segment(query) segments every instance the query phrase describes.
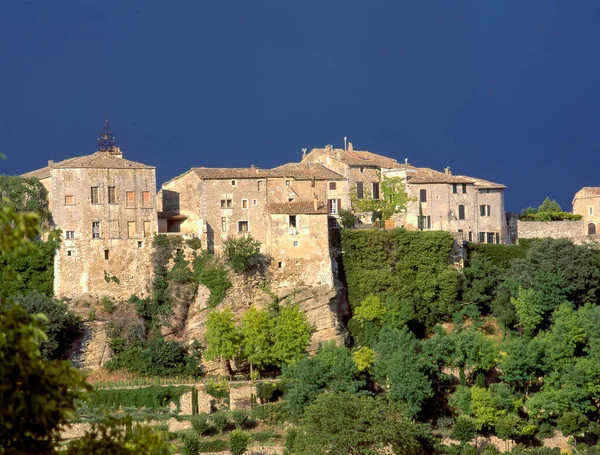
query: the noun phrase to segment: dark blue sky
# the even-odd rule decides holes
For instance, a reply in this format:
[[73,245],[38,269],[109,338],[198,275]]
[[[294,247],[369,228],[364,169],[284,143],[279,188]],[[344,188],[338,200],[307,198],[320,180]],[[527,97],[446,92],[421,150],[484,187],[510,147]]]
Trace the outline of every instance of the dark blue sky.
[[9,159],[0,164],[0,172],[19,173],[44,166],[48,159],[58,160],[94,152],[105,111],[127,158],[157,166],[159,184],[195,166],[257,166],[265,168],[300,159],[301,149],[333,144],[341,148],[345,135],[356,147],[439,170],[450,164],[454,173],[477,176],[507,184],[506,209],[516,211],[528,205],[539,205],[546,194],[558,200],[569,211],[573,193],[583,186],[600,186],[600,3],[596,0],[553,0],[301,1],[291,1],[65,0],[3,0],[0,5],[0,149]]

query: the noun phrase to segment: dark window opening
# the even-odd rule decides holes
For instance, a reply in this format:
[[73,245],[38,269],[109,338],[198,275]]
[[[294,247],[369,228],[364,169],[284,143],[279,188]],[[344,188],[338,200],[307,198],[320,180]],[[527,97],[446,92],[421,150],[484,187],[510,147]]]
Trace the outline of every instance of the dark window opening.
[[109,251],[110,250],[106,249],[104,251],[104,258],[105,260],[109,260]]
[[[329,190],[336,190],[337,185],[336,182],[329,182]],[[314,178],[313,181],[314,183]]]
[[363,182],[357,182],[357,199],[363,199],[364,197],[364,189]]
[[142,248],[143,244],[143,243],[142,241],[138,241],[138,248]]
[[238,232],[248,232],[249,230],[249,228],[248,221],[238,221]]
[[452,190],[453,194],[457,194],[458,192],[458,186],[455,182],[453,185],[452,183]]
[[589,223],[588,226],[588,235],[596,235],[596,227],[594,223]]
[[458,216],[459,220],[465,220],[465,206],[463,205],[459,205],[458,208]]
[[296,215],[289,215],[289,227],[292,228],[296,228],[297,226],[297,220]]
[[375,200],[379,200],[380,198],[380,186],[379,182],[373,182],[373,194],[372,198]]
[[467,184],[462,184],[462,192],[463,194],[467,193]]
[[114,187],[109,187],[108,190],[108,203],[111,204],[115,204],[117,203],[116,196],[116,188]]
[[419,202],[423,203],[427,202],[427,190],[425,189],[421,189],[419,195]]

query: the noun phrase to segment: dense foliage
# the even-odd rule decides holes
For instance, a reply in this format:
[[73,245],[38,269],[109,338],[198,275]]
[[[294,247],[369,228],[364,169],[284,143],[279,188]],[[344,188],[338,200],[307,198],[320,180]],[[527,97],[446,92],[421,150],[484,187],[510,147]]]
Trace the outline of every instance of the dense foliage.
[[223,254],[227,262],[235,272],[240,273],[246,272],[253,265],[260,254],[260,242],[254,239],[249,235],[238,237],[228,237],[223,243]]
[[90,394],[88,399],[82,402],[83,406],[90,410],[98,409],[115,410],[121,407],[125,408],[148,409],[154,410],[161,408],[168,407],[171,402],[175,403],[179,409],[181,396],[190,390],[190,387],[180,386],[181,387],[169,386],[153,386],[147,387],[128,389],[109,389],[97,390]]
[[27,178],[19,176],[0,175],[0,206],[4,198],[10,201],[16,211],[20,213],[36,213],[39,217],[40,224],[44,225],[51,220],[51,215],[49,210],[48,195],[46,188],[35,178]]

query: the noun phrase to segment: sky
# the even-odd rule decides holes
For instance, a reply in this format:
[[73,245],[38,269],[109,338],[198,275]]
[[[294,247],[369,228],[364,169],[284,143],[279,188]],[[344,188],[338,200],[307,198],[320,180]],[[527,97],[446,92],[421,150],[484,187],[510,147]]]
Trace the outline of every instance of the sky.
[[450,165],[453,173],[480,177],[507,185],[505,210],[514,211],[537,205],[548,195],[569,211],[574,193],[583,186],[600,186],[600,3],[596,0],[412,0],[203,1],[199,0],[4,0],[0,2],[0,150],[8,159],[0,163],[0,173],[20,174],[66,158],[94,153],[106,113],[125,158],[156,166],[158,185],[194,167],[271,167],[301,159],[302,150],[331,144],[342,149],[345,135],[358,148],[438,170]]

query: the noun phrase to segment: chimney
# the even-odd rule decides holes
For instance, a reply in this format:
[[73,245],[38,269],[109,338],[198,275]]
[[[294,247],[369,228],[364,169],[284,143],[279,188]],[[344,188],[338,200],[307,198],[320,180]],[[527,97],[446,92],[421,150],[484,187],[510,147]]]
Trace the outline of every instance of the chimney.
[[317,211],[318,209],[318,196],[314,195],[313,198],[313,205],[314,211]]
[[347,150],[351,152],[353,151],[353,146],[352,142],[348,142],[348,145]]
[[255,167],[254,163],[253,165],[252,163],[250,166],[251,169],[254,169]]
[[447,166],[444,170],[446,175],[452,175],[451,172],[451,170],[450,166]]
[[303,148],[302,151],[302,159],[303,161],[306,157],[307,153],[307,149],[305,148]]
[[52,168],[54,164],[54,161],[52,160],[48,160],[48,167]]
[[345,135],[344,140],[344,150],[347,150],[347,138]]
[[408,165],[409,163],[408,162],[408,158],[405,158],[405,164]]

